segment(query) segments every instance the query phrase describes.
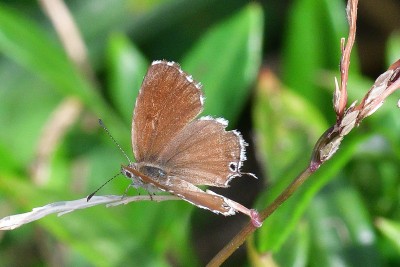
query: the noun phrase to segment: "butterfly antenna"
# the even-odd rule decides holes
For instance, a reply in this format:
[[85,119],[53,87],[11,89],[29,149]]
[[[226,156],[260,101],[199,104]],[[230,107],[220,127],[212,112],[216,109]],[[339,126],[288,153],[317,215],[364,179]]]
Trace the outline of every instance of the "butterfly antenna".
[[106,126],[105,125],[101,119],[99,119],[99,123],[100,125],[106,132],[112,140],[123,154],[126,158],[130,164],[132,163],[130,159],[129,158],[126,153],[119,144],[113,137]]
[[108,183],[119,175],[121,174],[119,173],[115,175],[103,184],[96,190],[87,197],[87,202],[102,188]]

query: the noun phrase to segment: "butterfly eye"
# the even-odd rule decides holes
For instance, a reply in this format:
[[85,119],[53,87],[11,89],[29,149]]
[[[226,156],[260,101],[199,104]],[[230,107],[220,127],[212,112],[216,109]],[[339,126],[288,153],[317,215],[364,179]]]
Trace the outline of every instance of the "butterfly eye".
[[133,179],[133,174],[127,170],[126,169],[122,169],[122,172],[125,177],[126,175],[126,177],[131,179],[132,177]]

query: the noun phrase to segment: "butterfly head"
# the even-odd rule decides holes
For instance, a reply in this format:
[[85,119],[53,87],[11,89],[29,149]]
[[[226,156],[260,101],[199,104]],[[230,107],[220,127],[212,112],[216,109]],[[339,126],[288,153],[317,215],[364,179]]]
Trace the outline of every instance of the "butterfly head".
[[141,163],[132,163],[126,166],[122,165],[121,168],[121,173],[126,177],[131,180],[132,184],[130,185],[136,188],[143,188],[149,192],[156,192],[161,190],[155,186],[155,183],[159,184],[160,180],[167,180],[167,173],[162,169],[157,167],[151,166]]
[[126,166],[122,165],[121,168],[121,172],[126,178],[130,179],[134,188],[144,187],[144,183],[141,177],[134,173],[137,172],[137,168],[135,163],[132,163]]

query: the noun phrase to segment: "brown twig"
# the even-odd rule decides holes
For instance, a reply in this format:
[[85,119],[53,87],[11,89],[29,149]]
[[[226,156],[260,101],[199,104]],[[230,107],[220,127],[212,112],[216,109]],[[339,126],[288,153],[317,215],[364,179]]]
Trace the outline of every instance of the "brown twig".
[[74,64],[80,71],[84,76],[94,82],[94,78],[95,76],[89,61],[86,47],[82,37],[73,17],[65,4],[62,0],[39,0],[39,2],[44,12],[45,12],[52,23],[61,42],[68,56]]
[[[207,267],[214,267],[219,266],[240,246],[244,243],[248,236],[254,232],[257,228],[252,224],[254,223],[248,222],[242,229],[208,264],[207,263]],[[265,220],[283,203],[301,186],[312,173],[311,167],[310,169],[309,167],[303,171],[269,206],[260,213],[260,217],[261,221]]]
[[[350,107],[346,109],[347,103],[347,84],[349,71],[351,51],[355,40],[357,12],[357,8],[358,0],[349,0],[347,7],[347,15],[349,23],[349,33],[348,40],[346,44],[344,39],[341,40],[341,49],[342,55],[340,65],[341,79],[341,83],[340,87],[335,79],[334,108],[336,115],[336,123],[323,133],[317,142],[314,148],[309,166],[264,210],[260,214],[261,221],[265,220],[301,186],[307,178],[311,176],[318,168],[334,155],[345,135],[346,135],[366,117],[370,115],[378,109],[386,98],[388,96],[400,87],[400,60],[393,64],[388,71],[383,74],[378,78],[373,86],[367,93],[361,103],[356,107],[354,102]],[[208,266],[220,266],[256,229],[250,222],[209,262]]]
[[[41,134],[36,151],[36,156],[34,161],[30,167],[30,172],[36,184],[40,185],[45,184],[49,177],[50,156],[59,142],[63,137],[66,131],[77,119],[83,107],[80,101],[74,98],[67,98],[61,102],[45,125]],[[89,62],[85,45],[72,16],[62,0],[39,0],[40,5],[49,18],[53,25],[70,60],[85,78],[95,84],[94,73]]]
[[37,146],[35,159],[34,160],[30,167],[30,171],[33,181],[38,185],[42,185],[46,184],[49,177],[49,172],[50,158],[55,148],[64,135],[67,129],[74,123],[82,108],[81,102],[74,98],[70,97],[61,102],[52,113],[50,117],[44,126]]
[[342,119],[347,103],[347,87],[350,59],[351,52],[355,41],[356,29],[357,10],[358,0],[352,0],[354,1],[349,1],[346,9],[348,22],[349,22],[349,35],[346,44],[344,38],[341,39],[341,47],[342,55],[340,63],[341,82],[339,98],[334,100],[334,106],[338,119]]

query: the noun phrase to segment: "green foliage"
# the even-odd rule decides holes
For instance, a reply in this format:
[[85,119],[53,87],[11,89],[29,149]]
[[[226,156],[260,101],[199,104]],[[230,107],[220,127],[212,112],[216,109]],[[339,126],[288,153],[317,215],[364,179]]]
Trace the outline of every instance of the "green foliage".
[[[130,129],[133,106],[144,75],[150,62],[157,59],[175,60],[203,86],[206,98],[204,115],[228,118],[231,128],[246,128],[252,121],[253,145],[265,186],[256,192],[244,192],[244,196],[254,194],[258,210],[266,207],[307,165],[312,148],[318,138],[333,122],[334,114],[332,106],[333,76],[338,76],[340,38],[348,35],[343,1],[296,0],[286,15],[281,36],[283,40],[281,74],[275,74],[267,68],[260,69],[262,62],[271,63],[262,55],[270,52],[275,14],[272,4],[261,5],[244,1],[160,1],[66,1],[85,41],[96,76],[95,82],[84,76],[68,58],[51,24],[43,14],[37,2],[22,4],[0,3],[0,126],[0,217],[26,212],[48,203],[85,197],[115,173],[127,161],[96,122],[101,117],[113,135],[131,158]],[[339,262],[344,266],[397,266],[400,262],[399,244],[400,228],[398,222],[400,216],[399,173],[400,145],[398,134],[400,127],[395,98],[389,98],[385,105],[345,139],[336,155],[319,170],[285,203],[272,215],[256,233],[252,241],[254,263],[261,263],[266,252],[271,252],[272,260],[282,266],[334,266]],[[199,226],[216,227],[205,219],[219,216],[198,209],[181,200],[161,203],[141,202],[112,208],[96,207],[75,212],[61,217],[51,216],[9,232],[0,232],[0,266],[45,266],[49,265],[80,266],[201,266],[210,258],[200,258],[197,252],[216,245],[198,243],[192,236]],[[39,157],[39,145],[49,121],[66,100],[77,99],[83,106],[73,124],[63,131],[47,159],[45,180],[35,179],[32,171]],[[349,101],[360,99],[373,83],[360,72],[356,49],[352,56],[349,86]],[[388,41],[386,53],[388,66],[399,57],[400,46],[398,34],[393,34]],[[126,179],[116,179],[102,190],[100,194],[122,194],[129,183]],[[227,226],[242,214],[222,220]],[[239,179],[254,183],[244,177]]]

